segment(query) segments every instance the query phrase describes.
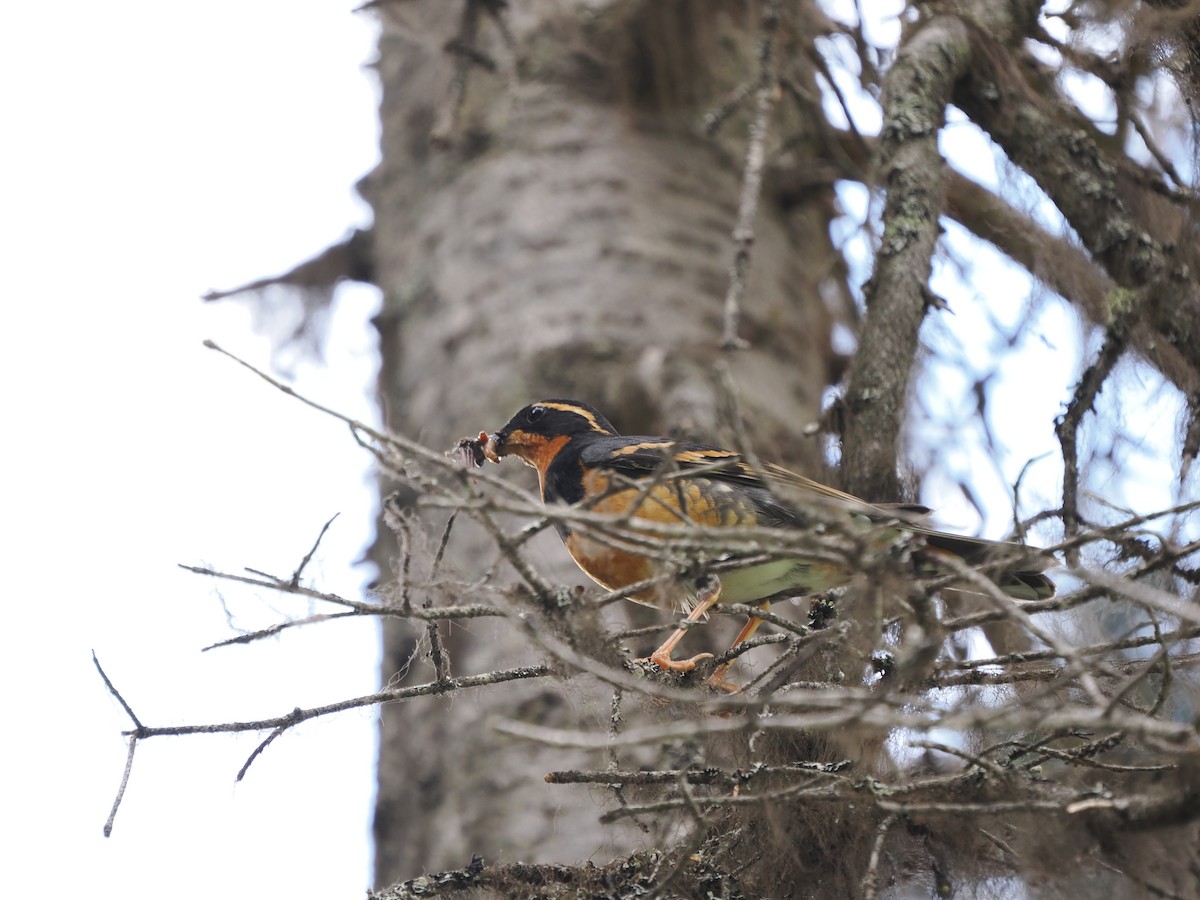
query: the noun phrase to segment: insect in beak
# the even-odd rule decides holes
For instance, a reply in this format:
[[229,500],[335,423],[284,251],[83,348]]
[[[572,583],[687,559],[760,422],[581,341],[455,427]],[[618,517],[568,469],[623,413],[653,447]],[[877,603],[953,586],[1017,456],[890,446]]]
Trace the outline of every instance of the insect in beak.
[[476,438],[462,438],[446,455],[452,458],[457,457],[469,468],[482,468],[486,459],[499,464],[500,458],[499,448],[501,443],[497,435],[490,435],[482,430]]

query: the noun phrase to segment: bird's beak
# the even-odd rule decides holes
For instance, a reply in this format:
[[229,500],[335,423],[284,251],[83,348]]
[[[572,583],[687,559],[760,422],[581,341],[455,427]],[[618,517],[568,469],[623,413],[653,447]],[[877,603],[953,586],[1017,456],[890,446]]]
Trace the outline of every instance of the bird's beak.
[[506,454],[506,450],[505,446],[507,439],[507,434],[502,431],[488,435],[487,439],[482,448],[483,454],[486,458],[495,463],[499,463],[501,458]]

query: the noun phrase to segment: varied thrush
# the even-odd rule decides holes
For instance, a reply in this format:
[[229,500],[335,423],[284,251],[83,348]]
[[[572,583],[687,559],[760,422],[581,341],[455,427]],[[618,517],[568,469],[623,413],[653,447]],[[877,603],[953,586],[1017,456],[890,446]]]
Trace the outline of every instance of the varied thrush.
[[[477,466],[512,454],[537,470],[544,504],[579,504],[590,511],[647,524],[725,527],[814,528],[814,518],[801,507],[814,506],[846,519],[886,524],[891,535],[913,534],[921,539],[914,553],[936,573],[938,554],[950,554],[978,566],[997,556],[996,582],[1002,591],[1020,600],[1052,597],[1055,585],[1041,572],[1051,560],[1048,556],[1025,553],[1019,561],[1005,564],[1024,548],[1018,545],[947,534],[924,527],[916,517],[929,511],[921,507],[875,505],[772,464],[754,468],[739,453],[698,443],[662,437],[622,436],[594,407],[572,400],[546,400],[524,407],[498,432],[461,442]],[[687,613],[686,621],[649,657],[654,664],[666,670],[688,671],[710,653],[676,661],[671,654],[688,629],[718,602],[758,604],[763,610],[776,599],[820,593],[848,583],[854,573],[847,565],[828,560],[760,557],[739,561],[736,557],[712,568],[716,577],[679,577],[679,562],[639,545],[611,540],[596,532],[559,519],[555,524],[571,556],[590,578],[611,592],[630,588],[629,600]],[[752,615],[733,645],[749,639],[762,621]],[[790,505],[773,494],[772,484],[807,502]],[[726,664],[709,681],[722,685]]]

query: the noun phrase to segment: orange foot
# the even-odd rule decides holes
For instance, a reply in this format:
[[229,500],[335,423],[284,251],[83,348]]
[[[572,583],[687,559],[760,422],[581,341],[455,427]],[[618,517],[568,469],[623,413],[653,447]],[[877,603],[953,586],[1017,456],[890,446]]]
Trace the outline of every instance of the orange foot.
[[729,694],[737,693],[743,690],[744,686],[725,680],[723,672],[719,671],[705,680],[705,684],[711,688],[722,691]]
[[[712,653],[702,653],[685,660],[675,660],[668,655],[656,652],[653,656],[634,659],[632,663],[644,665],[648,664],[653,665],[665,671],[686,672],[694,670],[697,664],[702,661],[713,657]],[[704,683],[710,687],[731,694],[741,691],[743,686],[728,681],[724,678],[731,665],[726,664],[718,668]]]
[[649,662],[666,671],[686,672],[694,669],[698,662],[714,657],[712,653],[704,653],[698,654],[688,659],[676,660],[671,657],[670,650],[659,649],[647,659],[637,661],[642,662]]

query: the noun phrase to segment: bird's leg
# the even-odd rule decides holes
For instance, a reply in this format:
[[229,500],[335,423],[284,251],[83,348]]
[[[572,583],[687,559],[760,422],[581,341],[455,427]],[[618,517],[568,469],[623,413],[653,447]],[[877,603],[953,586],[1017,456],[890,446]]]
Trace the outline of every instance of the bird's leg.
[[[735,660],[732,659],[720,665],[706,681],[708,685],[731,693],[741,689],[741,686],[726,681],[725,676]],[[764,620],[752,614],[729,648],[732,649],[752,637]],[[757,606],[764,611],[769,608],[770,603],[764,602]]]
[[673,660],[671,655],[676,646],[686,634],[689,627],[699,621],[720,598],[721,588],[720,580],[715,577],[708,577],[697,595],[697,603],[682,625],[673,632],[668,638],[648,659],[661,669],[672,671],[691,671],[699,661],[712,657],[711,653],[702,653],[685,660]]

